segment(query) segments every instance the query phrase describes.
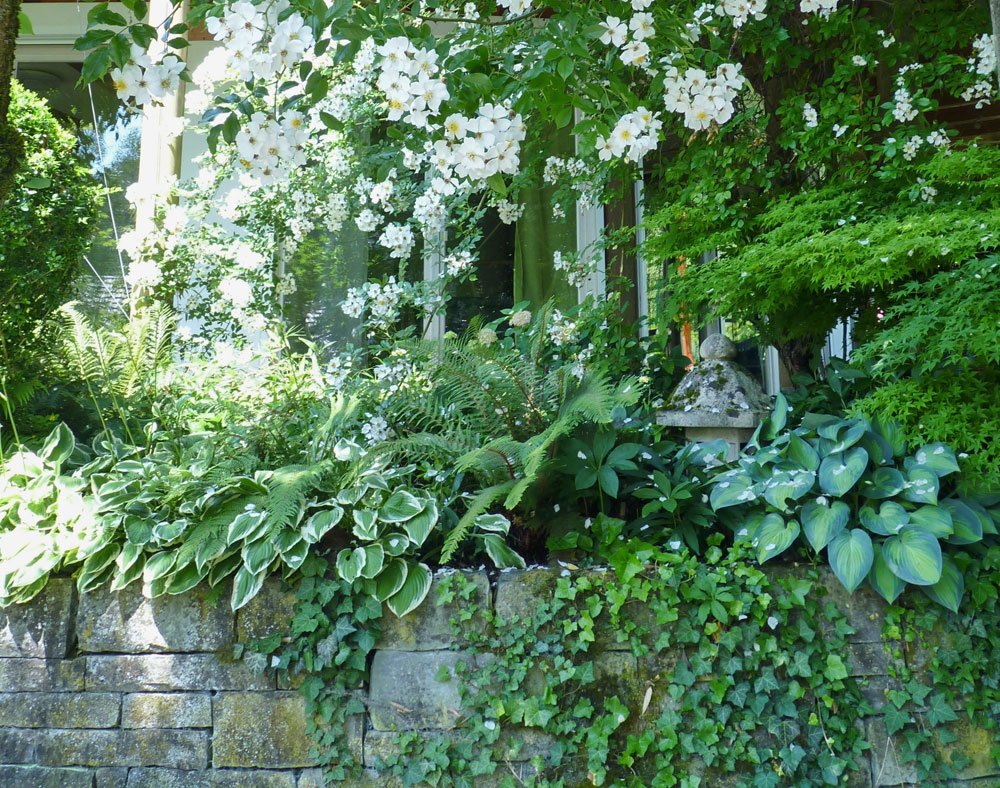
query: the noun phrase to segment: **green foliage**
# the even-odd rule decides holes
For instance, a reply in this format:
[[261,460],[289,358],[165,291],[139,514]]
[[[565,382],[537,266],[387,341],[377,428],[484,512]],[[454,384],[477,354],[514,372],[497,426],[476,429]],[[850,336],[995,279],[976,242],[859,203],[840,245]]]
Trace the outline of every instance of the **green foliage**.
[[893,602],[909,583],[921,587],[936,601],[956,611],[963,594],[962,576],[954,570],[944,550],[950,546],[973,545],[996,536],[1000,514],[973,500],[957,497],[946,478],[960,470],[956,455],[942,443],[925,444],[911,453],[896,424],[811,415],[800,428],[784,432],[787,404],[779,394],[773,415],[763,425],[736,465],[713,479],[710,500],[714,510],[732,512],[725,516],[735,530],[737,539],[750,542],[762,563],[788,550],[803,535],[816,555],[826,549],[828,561],[839,580],[851,592],[865,580],[889,602]]
[[89,243],[98,200],[97,185],[76,152],[77,142],[73,134],[58,123],[43,100],[14,81],[8,122],[20,133],[24,146],[24,159],[0,211],[0,303],[5,304],[0,317],[0,374],[6,379],[12,396],[24,397],[31,376],[38,373],[38,358],[48,338],[42,339],[42,322],[70,296],[73,281]]

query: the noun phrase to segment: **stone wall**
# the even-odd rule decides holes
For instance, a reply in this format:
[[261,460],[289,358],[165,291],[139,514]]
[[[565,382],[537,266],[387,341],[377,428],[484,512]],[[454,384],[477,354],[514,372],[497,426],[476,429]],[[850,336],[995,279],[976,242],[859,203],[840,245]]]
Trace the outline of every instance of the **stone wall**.
[[[310,758],[303,701],[297,691],[272,673],[255,673],[233,656],[235,646],[283,629],[294,607],[294,596],[274,582],[237,615],[229,611],[227,595],[217,599],[202,591],[147,601],[136,589],[116,594],[103,591],[79,595],[70,581],[55,579],[33,603],[0,611],[0,788],[193,786],[291,788],[322,785],[322,775]],[[403,621],[389,617],[373,660],[366,719],[356,718],[350,728],[352,751],[370,768],[393,752],[395,730],[414,729],[439,732],[450,730],[462,711],[457,679],[441,681],[442,665],[454,677],[454,667],[463,657],[448,622],[455,611],[428,604]],[[870,595],[833,592],[857,632],[851,638],[849,666],[862,679],[874,708],[881,709],[890,680],[888,658],[880,639],[880,602]],[[551,590],[556,573],[540,570],[527,573],[505,573],[493,588],[484,574],[473,574],[480,607],[494,607],[501,620],[534,610],[538,596]],[[854,783],[860,785],[900,785],[915,782],[915,775],[897,762],[878,713],[865,721],[872,746],[869,767]],[[985,731],[963,730],[958,742],[979,742],[962,777],[974,786],[1000,785],[1000,771],[989,756],[991,740]],[[531,736],[512,749],[508,770],[528,775],[528,760],[549,748],[544,736]],[[598,667],[613,675],[636,670],[635,657],[607,644]],[[387,784],[372,772],[367,784]]]

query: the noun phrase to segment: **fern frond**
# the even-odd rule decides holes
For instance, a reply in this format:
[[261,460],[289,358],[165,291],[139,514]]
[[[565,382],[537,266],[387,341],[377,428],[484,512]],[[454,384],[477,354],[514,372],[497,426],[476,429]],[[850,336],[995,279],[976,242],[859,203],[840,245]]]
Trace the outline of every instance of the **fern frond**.
[[468,500],[466,511],[456,525],[449,533],[444,542],[440,559],[442,564],[447,563],[468,536],[478,516],[488,511],[491,506],[505,495],[515,483],[512,479],[481,490]]

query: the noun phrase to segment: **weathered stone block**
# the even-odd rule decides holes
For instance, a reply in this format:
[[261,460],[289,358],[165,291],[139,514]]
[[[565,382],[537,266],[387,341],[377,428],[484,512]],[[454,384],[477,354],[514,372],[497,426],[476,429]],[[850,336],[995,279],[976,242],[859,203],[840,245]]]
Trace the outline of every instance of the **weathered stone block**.
[[[500,739],[502,749],[498,751],[500,759],[505,762],[522,763],[537,757],[544,759],[549,757],[557,743],[556,737],[535,730],[516,728],[503,732]],[[364,765],[369,768],[377,768],[381,764],[390,762],[400,755],[397,732],[368,731],[364,741]],[[462,730],[428,732],[427,736],[442,737],[449,741],[459,741],[461,736],[466,735]]]
[[855,632],[846,638],[852,643],[882,643],[882,625],[884,618],[885,602],[875,591],[866,586],[859,588],[853,593],[848,592],[832,572],[826,568],[820,568],[820,580],[813,589],[813,593],[822,594],[825,602],[829,602],[846,617]]
[[159,768],[130,769],[126,788],[189,788],[194,785],[203,788],[295,788],[296,780],[293,772],[254,770],[215,770],[193,771]]
[[871,746],[872,770],[874,777],[874,786],[894,786],[898,785],[916,783],[918,779],[915,767],[912,763],[904,764],[900,762],[895,742],[888,735],[883,718],[871,718],[867,724],[867,739]]
[[129,770],[128,767],[99,767],[94,770],[94,783],[97,788],[126,788]]
[[306,722],[304,698],[297,692],[254,693],[221,693],[215,698],[214,713],[213,766],[217,768],[226,767],[289,768],[315,766],[315,761],[309,755],[311,740],[305,733]]
[[106,690],[124,692],[171,691],[252,690],[256,691],[274,689],[275,683],[273,675],[253,673],[243,662],[225,660],[214,654],[149,654],[151,655],[91,656],[86,658],[86,686],[88,690]]
[[266,581],[258,594],[236,613],[236,635],[239,642],[246,643],[265,638],[277,633],[283,634],[289,631],[291,621],[294,616],[297,602],[294,591],[278,578],[271,578]]
[[43,591],[34,599],[27,603],[0,609],[0,657],[35,657],[62,658],[68,654],[72,630],[71,625],[75,604],[75,590],[71,579],[55,578],[49,581]]
[[209,728],[212,724],[211,698],[208,694],[182,693],[138,693],[124,696],[122,703],[122,728]]
[[891,660],[882,642],[876,643],[851,643],[848,648],[847,659],[847,666],[851,676],[857,677],[872,676],[884,676],[888,675]]
[[198,588],[181,595],[166,595],[151,599],[144,597],[139,587],[134,585],[120,592],[112,592],[103,588],[81,595],[76,625],[78,646],[81,651],[129,653],[219,651],[233,644],[234,617],[224,600],[211,599],[207,590]]
[[109,728],[118,725],[120,706],[120,696],[113,693],[0,693],[0,726],[19,728]]
[[8,763],[47,766],[164,766],[183,769],[204,769],[208,763],[208,733],[199,731],[157,730],[69,730],[61,729],[37,730],[0,728],[0,751]]
[[[94,779],[93,772],[87,769],[79,768],[56,768],[36,766],[0,765],[0,788],[92,788]],[[97,783],[103,788],[106,783]],[[0,752],[0,758],[4,753]]]
[[84,687],[84,677],[85,663],[82,658],[67,660],[56,659],[16,658],[4,659],[0,657],[0,690],[7,692],[22,692],[43,691],[66,692],[82,691]]
[[[459,597],[447,604],[437,604],[444,577],[436,574],[426,601],[418,609],[401,619],[388,612],[380,622],[382,629],[381,637],[376,647],[384,650],[422,651],[446,649],[466,644],[466,639],[453,633],[451,622],[453,618],[461,618],[463,612],[474,608],[484,612],[489,611],[490,601],[489,580],[485,572],[463,572],[464,577],[474,585],[474,591],[470,600]],[[473,628],[478,632],[483,632],[486,620],[480,615],[474,615],[462,624],[462,630],[468,632]]]
[[374,656],[370,677],[369,714],[372,726],[377,730],[416,729],[451,729],[461,714],[460,680],[454,671],[459,662],[470,662],[469,657],[456,652],[441,651],[421,652],[379,651]]

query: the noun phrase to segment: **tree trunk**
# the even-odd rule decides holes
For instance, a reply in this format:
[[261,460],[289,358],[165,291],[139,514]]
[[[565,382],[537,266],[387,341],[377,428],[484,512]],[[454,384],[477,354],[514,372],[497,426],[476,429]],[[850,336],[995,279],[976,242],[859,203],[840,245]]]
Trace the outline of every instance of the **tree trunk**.
[[21,160],[23,149],[22,141],[17,129],[9,126],[8,117],[11,95],[11,84],[14,72],[16,41],[19,29],[19,15],[21,0],[0,0],[0,210],[2,208]]

